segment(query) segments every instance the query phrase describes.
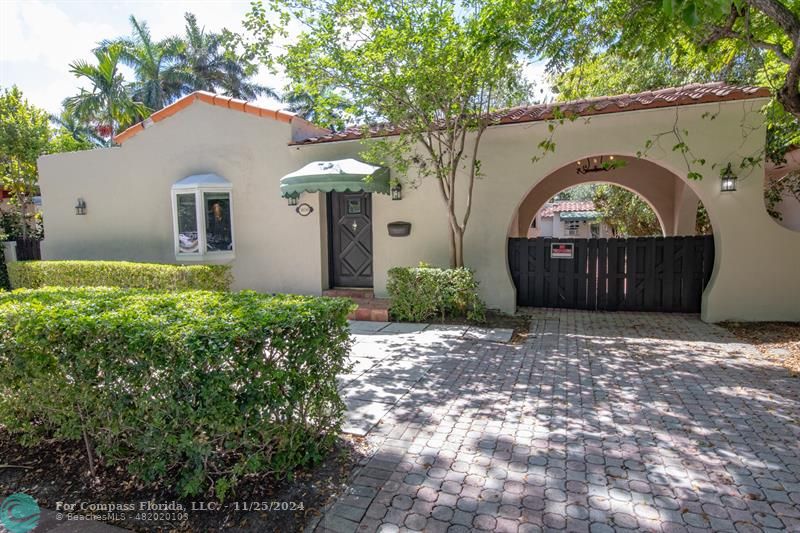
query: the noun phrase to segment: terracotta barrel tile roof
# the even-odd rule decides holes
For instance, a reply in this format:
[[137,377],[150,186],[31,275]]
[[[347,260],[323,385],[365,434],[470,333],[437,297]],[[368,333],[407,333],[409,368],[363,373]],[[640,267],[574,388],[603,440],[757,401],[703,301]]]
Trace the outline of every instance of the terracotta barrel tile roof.
[[114,142],[120,144],[151,125],[173,115],[198,101],[217,106],[251,114],[262,117],[289,123],[296,119],[303,120],[290,113],[270,109],[253,104],[246,101],[228,97],[205,91],[196,91],[153,113],[147,119],[128,128],[114,137]]
[[[586,116],[675,106],[729,101],[769,97],[771,93],[768,88],[729,85],[723,82],[694,84],[639,93],[583,99],[574,101],[532,105],[499,111],[491,114],[491,119],[494,124],[509,124],[531,122],[553,119],[555,109],[567,115]],[[352,127],[345,130],[303,140],[292,144],[312,144],[361,139],[364,133],[364,127]],[[369,136],[389,136],[401,134],[401,128],[391,125],[378,125],[368,128]]]
[[542,217],[551,217],[560,212],[572,212],[595,211],[595,205],[591,200],[585,201],[569,201],[559,201],[546,204],[542,207],[541,214]]

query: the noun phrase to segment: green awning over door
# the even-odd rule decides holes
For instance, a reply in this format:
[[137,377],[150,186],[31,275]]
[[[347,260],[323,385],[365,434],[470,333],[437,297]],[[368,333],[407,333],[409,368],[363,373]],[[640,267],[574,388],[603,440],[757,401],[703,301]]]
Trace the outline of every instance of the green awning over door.
[[600,218],[600,213],[596,211],[574,211],[570,212],[561,212],[559,218],[562,220],[594,220]]
[[281,197],[296,196],[303,192],[343,192],[347,191],[356,192],[363,191],[390,194],[389,168],[369,164],[353,159],[312,162],[298,170],[284,176],[280,181]]

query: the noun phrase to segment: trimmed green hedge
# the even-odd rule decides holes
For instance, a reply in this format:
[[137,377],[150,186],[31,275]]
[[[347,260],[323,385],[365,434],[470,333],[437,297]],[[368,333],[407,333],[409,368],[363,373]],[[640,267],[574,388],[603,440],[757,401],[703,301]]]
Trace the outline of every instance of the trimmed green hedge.
[[99,286],[171,290],[195,289],[200,290],[228,290],[232,280],[229,265],[179,265],[129,262],[119,261],[24,261],[7,265],[12,288],[39,288],[47,286],[75,287],[88,286]]
[[109,288],[50,288],[35,290],[21,290],[0,295],[0,424],[19,436],[21,442],[34,445],[42,439],[73,440],[85,445],[87,464],[122,465],[145,481],[173,482],[184,496],[210,492],[222,499],[244,474],[260,472],[288,475],[295,469],[320,459],[335,439],[344,407],[337,390],[336,375],[343,371],[350,342],[347,317],[353,306],[349,300],[285,295],[264,295],[249,291],[236,293],[203,291],[163,292]]
[[418,267],[398,267],[390,269],[387,290],[391,299],[390,313],[397,320],[420,322],[439,316],[443,319],[448,316],[466,317],[471,320],[480,321],[485,320],[485,306],[478,296],[477,292],[478,284],[471,270],[464,268],[447,269],[431,267],[423,263]]

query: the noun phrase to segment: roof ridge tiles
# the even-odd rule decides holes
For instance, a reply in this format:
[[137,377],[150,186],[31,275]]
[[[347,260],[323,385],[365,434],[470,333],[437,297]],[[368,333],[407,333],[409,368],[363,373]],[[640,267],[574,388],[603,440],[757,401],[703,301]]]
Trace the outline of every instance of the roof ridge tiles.
[[[543,103],[526,106],[517,106],[503,110],[492,111],[489,116],[496,125],[539,121],[553,118],[555,110],[580,116],[650,109],[686,105],[769,97],[771,93],[768,88],[762,87],[731,85],[721,81],[687,84],[680,86],[644,91],[639,93],[592,97],[562,102]],[[297,145],[314,144],[362,139],[364,126],[350,126],[341,131],[311,137],[291,144]],[[392,136],[402,128],[390,124],[368,125],[369,135],[377,137]]]

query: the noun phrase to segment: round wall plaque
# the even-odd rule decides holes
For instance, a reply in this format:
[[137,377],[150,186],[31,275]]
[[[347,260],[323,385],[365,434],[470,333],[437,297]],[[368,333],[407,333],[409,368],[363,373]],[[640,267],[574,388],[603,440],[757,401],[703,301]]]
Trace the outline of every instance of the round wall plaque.
[[296,212],[300,215],[305,217],[306,216],[310,215],[313,211],[313,207],[306,203],[302,203],[296,207]]

